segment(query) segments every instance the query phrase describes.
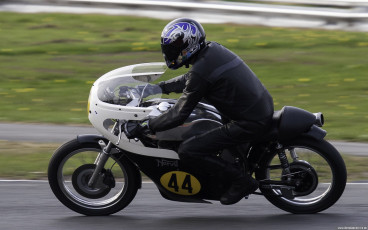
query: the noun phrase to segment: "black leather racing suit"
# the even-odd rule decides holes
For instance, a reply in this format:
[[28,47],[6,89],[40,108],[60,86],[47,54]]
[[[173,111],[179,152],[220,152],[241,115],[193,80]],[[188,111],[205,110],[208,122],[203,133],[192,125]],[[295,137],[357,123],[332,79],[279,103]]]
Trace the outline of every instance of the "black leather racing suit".
[[206,47],[201,50],[194,61],[192,67],[188,73],[168,81],[159,83],[164,93],[168,93],[172,92],[183,93],[175,105],[170,109],[161,115],[155,118],[151,118],[149,122],[150,129],[155,132],[162,131],[181,125],[187,119],[199,101],[204,99],[218,109],[230,122],[218,128],[208,131],[201,135],[193,137],[183,142],[178,151],[181,160],[187,160],[203,168],[205,164],[209,170],[226,170],[231,174],[231,169],[214,155],[220,150],[242,143],[251,141],[262,135],[268,128],[274,111],[272,98],[267,90],[247,65],[234,53],[217,43],[213,42],[209,42]]

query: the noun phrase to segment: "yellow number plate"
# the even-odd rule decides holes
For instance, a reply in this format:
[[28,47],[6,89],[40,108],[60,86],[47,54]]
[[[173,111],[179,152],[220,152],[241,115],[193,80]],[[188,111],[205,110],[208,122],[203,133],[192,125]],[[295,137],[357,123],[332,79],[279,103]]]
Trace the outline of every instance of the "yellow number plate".
[[163,175],[160,179],[161,184],[168,190],[174,193],[182,195],[194,195],[198,193],[200,191],[201,187],[200,183],[197,178],[190,174],[182,171],[172,171]]

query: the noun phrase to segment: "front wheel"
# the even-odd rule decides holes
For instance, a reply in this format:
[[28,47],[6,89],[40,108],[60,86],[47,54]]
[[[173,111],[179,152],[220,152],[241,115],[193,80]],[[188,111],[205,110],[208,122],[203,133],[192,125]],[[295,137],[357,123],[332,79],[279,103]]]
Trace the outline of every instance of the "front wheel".
[[274,186],[273,188],[269,186],[261,187],[260,190],[270,202],[279,208],[288,212],[299,214],[308,214],[320,212],[332,206],[341,196],[345,188],[347,176],[345,164],[339,153],[331,144],[324,140],[319,141],[309,138],[301,138],[283,144],[284,148],[289,160],[290,166],[290,171],[288,176],[280,165],[280,161],[276,153],[272,153],[265,157],[262,161],[259,168],[256,172],[256,178],[260,181],[276,181],[280,184],[287,184],[288,179],[292,185],[288,187],[288,191],[284,188],[280,189],[280,186]]
[[95,168],[94,162],[101,151],[100,144],[92,142],[80,143],[76,139],[66,143],[56,150],[50,161],[48,171],[48,177],[50,186],[53,192],[60,202],[72,210],[82,214],[96,216],[113,214],[121,210],[125,207],[132,201],[136,194],[140,184],[137,178],[137,170],[133,164],[120,153],[112,154],[98,178],[97,183],[93,188],[88,186],[88,182]]

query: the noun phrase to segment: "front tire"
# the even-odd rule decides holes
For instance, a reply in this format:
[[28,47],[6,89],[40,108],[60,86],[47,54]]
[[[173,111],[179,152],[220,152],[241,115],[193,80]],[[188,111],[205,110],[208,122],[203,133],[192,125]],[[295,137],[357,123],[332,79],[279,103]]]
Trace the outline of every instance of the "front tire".
[[[103,171],[113,171],[109,177],[109,181],[113,181],[112,186],[107,184],[101,183],[102,179],[96,188],[90,188],[86,185],[89,178],[88,177],[94,169],[93,164],[101,149],[100,145],[94,142],[81,143],[76,139],[66,143],[56,150],[50,161],[48,169],[48,177],[50,186],[53,192],[60,202],[72,210],[85,215],[94,216],[110,215],[119,211],[126,207],[134,198],[140,185],[137,176],[137,169],[133,164],[120,153],[113,154],[107,162]],[[83,179],[76,180],[76,175]]]
[[[306,193],[294,191],[292,192],[297,195],[293,198],[285,198],[279,189],[260,188],[261,192],[265,195],[266,199],[279,208],[285,211],[296,214],[308,214],[320,212],[332,206],[341,196],[345,188],[347,176],[345,163],[337,150],[331,144],[324,140],[320,141],[313,139],[304,137],[283,144],[285,150],[293,151],[297,153],[300,159],[298,159],[299,168],[307,167],[306,161],[311,165],[311,169],[315,170],[316,176],[318,176],[315,181],[319,184],[315,186],[311,192],[305,190]],[[277,154],[270,154],[261,162],[260,167],[256,172],[256,177],[259,181],[272,179],[272,180],[284,178],[283,171],[275,172],[274,167],[269,166],[280,163]],[[309,178],[308,182],[312,182]],[[303,165],[300,164],[302,161]]]

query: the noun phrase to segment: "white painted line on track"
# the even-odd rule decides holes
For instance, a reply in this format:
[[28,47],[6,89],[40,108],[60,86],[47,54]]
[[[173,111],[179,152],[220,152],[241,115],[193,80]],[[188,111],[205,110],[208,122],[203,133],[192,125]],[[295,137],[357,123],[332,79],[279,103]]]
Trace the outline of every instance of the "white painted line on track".
[[0,182],[48,182],[48,180],[11,180],[3,179],[5,180],[0,180]]
[[[48,183],[48,180],[12,180],[2,179],[4,180],[0,180],[0,182],[33,182],[38,183],[36,182],[44,183]],[[364,182],[360,183],[361,182],[350,182],[345,184],[350,185],[368,185],[368,183]],[[144,181],[141,183],[145,183],[149,184],[154,182],[151,181]]]
[[357,182],[353,183],[347,183],[347,185],[368,185],[368,183],[362,183]]
[[[0,182],[31,182],[38,183],[36,182],[44,183],[48,183],[48,180],[11,180],[4,179],[0,180]],[[151,181],[144,181],[141,183],[154,183]]]

